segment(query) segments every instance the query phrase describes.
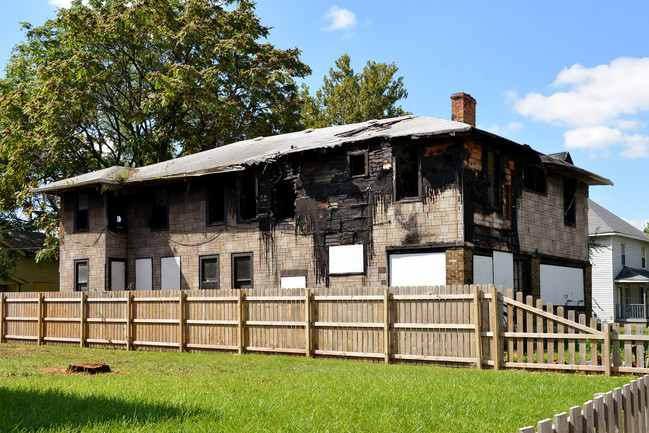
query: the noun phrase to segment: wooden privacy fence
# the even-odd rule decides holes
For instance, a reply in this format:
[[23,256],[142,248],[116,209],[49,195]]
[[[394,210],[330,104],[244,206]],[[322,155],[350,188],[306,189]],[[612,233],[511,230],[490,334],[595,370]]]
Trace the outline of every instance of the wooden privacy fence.
[[[578,406],[570,408],[569,414],[565,412],[554,416],[554,419],[546,419],[537,423],[537,433],[570,433],[575,432],[596,433],[649,433],[649,375],[641,378],[605,394],[596,394],[593,400],[584,403],[582,407]],[[519,433],[535,433],[534,427],[519,428]]]
[[647,361],[649,339],[645,326],[617,326],[590,320],[587,324],[585,316],[528,298],[524,301],[522,295],[509,290],[506,295],[492,286],[444,286],[407,288],[234,290],[35,293],[0,293],[0,342],[18,342],[112,348],[192,351],[223,350],[237,352],[262,352],[377,359],[381,361],[415,361],[473,365],[478,367],[587,371],[605,373],[649,373]]

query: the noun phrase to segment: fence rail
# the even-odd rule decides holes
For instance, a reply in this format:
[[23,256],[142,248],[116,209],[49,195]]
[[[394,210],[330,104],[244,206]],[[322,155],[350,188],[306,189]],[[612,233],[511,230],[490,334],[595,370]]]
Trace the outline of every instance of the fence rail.
[[56,293],[0,293],[0,342],[133,349],[192,351],[223,350],[237,352],[260,352],[375,359],[383,362],[406,361],[473,365],[477,367],[513,368],[641,374],[648,373],[649,332],[644,325],[623,325],[601,323],[558,307],[509,291],[506,295],[492,286],[443,286],[439,287],[342,289],[240,290]]
[[[593,399],[580,406],[571,407],[569,413],[556,414],[553,419],[547,419],[538,422],[536,432],[541,433],[566,433],[577,432],[618,433],[649,433],[649,375],[641,378],[605,394],[596,394]],[[519,433],[535,433],[534,426],[519,428]]]

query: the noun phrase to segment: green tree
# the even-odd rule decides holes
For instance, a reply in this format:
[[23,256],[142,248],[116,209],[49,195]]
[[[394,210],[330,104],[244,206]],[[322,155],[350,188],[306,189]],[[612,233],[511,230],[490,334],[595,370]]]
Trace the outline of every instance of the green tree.
[[403,110],[401,106],[396,106],[397,101],[407,98],[408,93],[403,84],[403,77],[394,78],[398,69],[395,64],[379,63],[368,61],[362,73],[355,73],[350,64],[350,56],[345,54],[335,61],[336,69],[330,67],[329,76],[324,77],[322,86],[316,93],[314,97],[309,94],[309,88],[304,86],[301,93],[305,103],[302,107],[302,119],[305,126],[311,128],[315,128],[361,122],[368,120],[395,117],[411,114]]
[[59,9],[57,18],[37,28],[25,23],[26,42],[15,47],[0,86],[0,215],[22,224],[46,226],[55,231],[57,204],[54,198],[36,198],[24,192],[27,188],[58,179],[115,165],[140,166],[220,146],[245,138],[293,131],[301,127],[299,89],[294,80],[310,73],[310,68],[300,61],[298,49],[281,50],[263,41],[270,29],[260,24],[251,1],[187,0],[91,0],[87,4],[74,0],[71,7]]
[[647,223],[646,224],[644,230],[643,228],[644,233],[645,233],[649,235],[649,222]]

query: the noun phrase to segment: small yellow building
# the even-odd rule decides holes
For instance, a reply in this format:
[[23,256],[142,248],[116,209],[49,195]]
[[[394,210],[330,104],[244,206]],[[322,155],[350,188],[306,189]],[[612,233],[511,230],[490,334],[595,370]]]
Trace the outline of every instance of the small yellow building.
[[9,230],[6,236],[0,238],[0,249],[9,250],[15,252],[16,264],[10,270],[6,278],[0,278],[0,292],[54,291],[59,291],[59,260],[38,263],[34,260],[38,250],[42,248],[45,237],[43,233],[14,230]]

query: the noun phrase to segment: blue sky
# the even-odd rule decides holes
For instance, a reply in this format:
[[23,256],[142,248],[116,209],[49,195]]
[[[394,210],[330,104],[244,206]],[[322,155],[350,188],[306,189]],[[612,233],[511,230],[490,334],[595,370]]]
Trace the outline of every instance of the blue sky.
[[[645,23],[649,12],[649,2],[643,1],[510,1],[381,1],[259,0],[256,11],[263,24],[273,27],[268,40],[280,48],[300,48],[304,62],[311,66],[313,74],[305,80],[313,91],[319,87],[323,77],[342,54],[349,53],[355,70],[361,70],[367,61],[395,63],[410,95],[400,105],[415,114],[450,119],[450,94],[461,91],[469,93],[477,100],[477,126],[546,153],[569,151],[576,165],[611,179],[616,186],[597,186],[590,189],[591,199],[640,228],[649,220],[649,203],[644,173],[649,167],[649,26]],[[19,22],[26,21],[36,25],[56,16],[55,9],[66,5],[66,0],[1,0],[0,29],[0,62],[5,65],[13,46],[23,40]]]

